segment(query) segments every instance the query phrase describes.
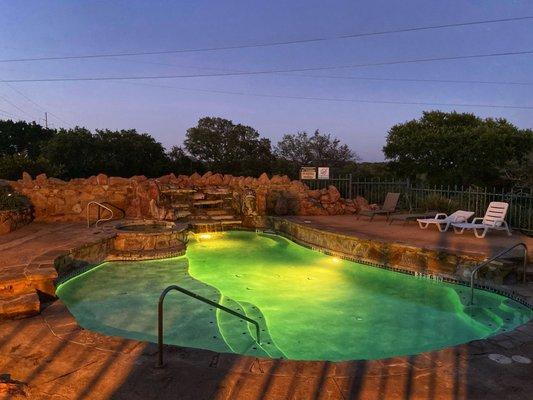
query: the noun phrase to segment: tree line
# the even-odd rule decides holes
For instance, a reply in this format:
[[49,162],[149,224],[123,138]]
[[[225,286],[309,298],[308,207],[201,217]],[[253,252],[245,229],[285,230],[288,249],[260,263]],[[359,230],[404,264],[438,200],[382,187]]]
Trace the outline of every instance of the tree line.
[[316,131],[312,133],[300,132],[285,135],[274,145],[254,128],[221,118],[213,117],[201,118],[195,126],[188,129],[182,146],[175,146],[167,149],[150,135],[133,130],[97,130],[92,132],[82,127],[67,129],[48,129],[34,122],[0,120],[0,179],[19,179],[24,170],[33,175],[44,173],[50,176],[66,179],[95,175],[101,172],[111,176],[145,175],[149,177],[157,177],[171,172],[178,174],[202,173],[208,170],[236,175],[258,176],[261,172],[286,174],[296,179],[301,166],[330,166],[333,173],[353,173],[356,177],[389,179],[394,178],[420,180],[428,183],[489,186],[532,185],[531,169],[533,161],[533,132],[529,129],[520,129],[503,119],[482,119],[473,114],[433,111],[423,113],[422,118],[395,125],[389,130],[383,151],[387,161],[382,163],[360,163],[355,151],[332,135]]

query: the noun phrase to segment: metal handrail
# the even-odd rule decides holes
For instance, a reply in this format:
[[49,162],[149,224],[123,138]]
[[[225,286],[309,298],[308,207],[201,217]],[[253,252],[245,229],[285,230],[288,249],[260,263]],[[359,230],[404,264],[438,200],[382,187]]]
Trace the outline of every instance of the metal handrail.
[[[112,219],[114,215],[114,213],[112,209],[99,202],[95,201],[92,201],[87,204],[86,208],[87,222],[87,227],[90,227],[90,207],[93,203],[94,204],[98,206],[98,212],[97,221],[96,221],[94,226],[97,227],[99,222],[101,222],[108,221]],[[110,212],[110,217],[108,218],[100,218],[100,208],[104,208]]]
[[473,304],[474,294],[474,279],[478,271],[482,268],[486,266],[493,261],[494,261],[518,247],[520,246],[524,248],[523,273],[523,282],[526,283],[526,271],[528,250],[527,245],[523,242],[514,245],[504,250],[487,260],[478,265],[472,270],[470,278],[470,287],[471,289],[470,304]]
[[260,328],[258,322],[246,316],[228,308],[195,293],[176,285],[172,285],[163,290],[159,298],[158,307],[158,362],[155,367],[161,368],[164,365],[163,360],[163,304],[165,297],[171,290],[175,290],[215,307],[255,325],[256,329],[256,341],[259,345],[261,344],[260,335]]

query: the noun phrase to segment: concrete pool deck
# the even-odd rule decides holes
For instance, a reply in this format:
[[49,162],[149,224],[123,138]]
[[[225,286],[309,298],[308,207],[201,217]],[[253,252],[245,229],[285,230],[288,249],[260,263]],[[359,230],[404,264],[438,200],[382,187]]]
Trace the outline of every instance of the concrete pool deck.
[[[378,360],[334,363],[328,362],[306,362],[264,359],[170,346],[166,349],[166,369],[155,369],[156,351],[154,344],[107,336],[82,329],[59,300],[45,306],[41,314],[28,318],[0,322],[0,399],[192,399],[385,399],[529,399],[533,390],[533,363],[523,363],[533,357],[533,321],[504,334],[440,350],[412,356]],[[11,277],[19,273],[26,277],[29,266],[47,266],[59,255],[74,248],[107,239],[110,232],[89,230],[81,223],[46,224],[34,223],[0,238],[0,276]],[[313,227],[328,232],[332,230],[348,235],[368,235],[376,239],[405,242],[413,246],[443,246],[442,235],[429,230],[421,231],[414,225],[389,225],[379,220],[369,222],[349,217],[288,217],[299,224],[311,219]],[[447,249],[454,252],[469,251],[492,253],[498,247],[504,247],[526,238],[517,235],[510,238],[496,233],[485,242],[470,235],[456,236],[449,232],[446,237]],[[527,298],[533,298],[533,284],[520,284],[512,288]],[[503,355],[505,363],[493,362],[491,354]]]

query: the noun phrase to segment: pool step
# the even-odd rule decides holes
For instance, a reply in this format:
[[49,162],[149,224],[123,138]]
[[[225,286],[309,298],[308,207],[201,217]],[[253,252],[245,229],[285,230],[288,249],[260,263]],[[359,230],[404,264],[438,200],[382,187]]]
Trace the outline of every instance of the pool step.
[[[255,326],[240,318],[219,309],[218,308],[216,313],[219,330],[227,345],[234,353],[251,355],[259,357],[266,357],[270,356],[255,342]],[[219,304],[220,304],[244,315],[244,310],[240,303],[227,297],[222,295]],[[250,334],[250,330],[254,333]]]
[[[500,330],[504,330],[508,327],[517,325],[526,322],[521,320],[516,320],[521,316],[518,312],[506,304],[507,299],[493,299],[487,297],[483,299],[481,304],[476,304],[466,307],[465,311],[474,321],[495,332]],[[478,302],[481,300],[477,296]]]
[[[248,317],[257,321],[261,328],[261,342],[260,346],[267,354],[271,358],[288,358],[279,347],[278,348],[271,336],[266,323],[264,316],[258,307],[248,302],[240,301],[240,303]],[[249,330],[254,329],[250,324],[248,327]]]

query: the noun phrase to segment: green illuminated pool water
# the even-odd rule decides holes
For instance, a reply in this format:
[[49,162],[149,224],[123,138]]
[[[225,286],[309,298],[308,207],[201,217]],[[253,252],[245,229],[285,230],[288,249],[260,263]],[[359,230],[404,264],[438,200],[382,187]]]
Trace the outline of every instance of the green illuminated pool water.
[[309,360],[330,360],[371,359],[416,353],[462,343],[510,330],[532,318],[531,310],[505,297],[492,293],[476,290],[476,306],[468,306],[468,288],[411,276],[334,258],[297,245],[279,236],[235,231],[190,241],[186,256],[156,261],[106,263],[61,285],[58,289],[58,295],[83,327],[107,334],[156,342],[157,322],[157,300],[162,290],[169,285],[176,284],[245,314],[261,323],[262,346],[254,342],[255,330],[244,321],[177,292],[171,292],[165,301],[165,343],[207,349],[219,352],[231,352],[267,357]]

